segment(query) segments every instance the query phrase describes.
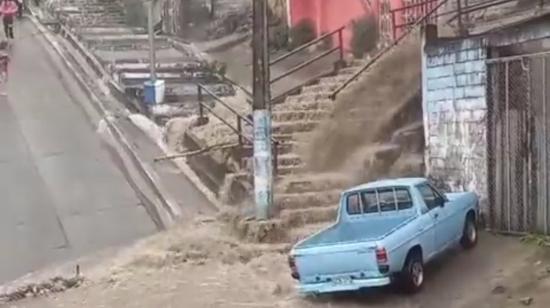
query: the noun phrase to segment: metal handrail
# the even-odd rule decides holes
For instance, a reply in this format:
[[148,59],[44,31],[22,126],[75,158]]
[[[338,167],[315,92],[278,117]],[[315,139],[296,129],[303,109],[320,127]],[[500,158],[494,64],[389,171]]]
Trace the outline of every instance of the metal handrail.
[[[270,80],[270,84],[277,82],[286,77],[318,61],[339,50],[339,60],[336,64],[344,62],[344,54],[343,31],[347,27],[343,26],[339,28],[305,44],[270,62],[270,66],[276,64],[305,49],[324,40],[325,39],[335,34],[338,34],[338,46],[333,48],[302,63],[293,67],[280,75]],[[289,90],[287,90],[277,96],[277,100],[280,100],[296,90],[296,88],[300,88],[311,81],[306,81],[299,84]],[[332,70],[333,73],[338,66],[334,66]]]
[[378,53],[366,64],[349,78],[332,93],[329,97],[334,100],[340,92],[344,90],[348,85],[354,81],[364,72],[368,69],[386,53],[390,50],[397,45],[420,25],[422,24],[436,12],[440,8],[451,0],[442,0],[438,5],[433,8],[426,14],[421,18],[417,20],[415,24],[401,35],[398,39],[394,40],[394,42],[383,49]]
[[[419,8],[424,8],[427,12],[432,4],[439,2],[437,0],[426,0],[426,1],[405,6],[393,9],[389,9],[392,17],[392,23],[393,39],[395,40],[397,37],[397,30],[405,27],[410,26],[415,24],[415,22],[409,22],[397,24],[396,19],[396,13],[400,12],[404,12],[412,9]],[[433,14],[436,16],[429,16],[432,17],[436,17],[439,15]],[[457,0],[460,1],[462,0]]]
[[[204,115],[204,109],[208,110],[213,115],[230,128],[233,132],[237,134],[239,145],[243,146],[246,140],[250,144],[254,143],[252,139],[242,133],[242,123],[249,126],[254,127],[254,123],[247,118],[243,116],[233,108],[226,103],[218,96],[207,88],[205,85],[197,84],[197,90],[199,109],[199,121],[205,118]],[[237,127],[235,127],[225,119],[219,115],[215,113],[214,109],[204,102],[203,91],[211,97],[217,102],[221,104],[228,109],[231,113],[235,115],[237,119]],[[272,137],[271,138],[270,143],[272,144],[274,173],[276,174],[278,169],[278,149],[279,141]]]
[[295,72],[300,70],[317,61],[335,52],[336,51],[340,50],[340,47],[335,47],[329,50],[328,50],[313,58],[294,67],[276,77],[272,79],[271,79],[270,83],[274,83]]
[[270,65],[273,65],[282,61],[297,53],[306,49],[309,47],[314,45],[320,42],[326,38],[331,36],[335,34],[336,33],[340,33],[345,29],[345,25],[331,32],[325,34],[316,39],[313,40],[300,46],[289,52],[281,56],[270,62]]
[[[242,133],[242,121],[249,125],[253,125],[253,123],[245,117],[240,114],[233,108],[223,101],[221,98],[211,91],[205,86],[201,84],[197,84],[199,109],[199,118],[204,120],[204,109],[205,107],[208,111],[225,124],[237,134],[239,139],[239,144],[242,145],[243,143],[243,139],[251,143],[254,142]],[[204,102],[203,96],[203,92],[204,92],[214,99],[218,103],[219,103],[229,110],[232,114],[236,116],[237,120],[237,126],[236,128],[227,121],[220,116],[215,113],[213,109]]]

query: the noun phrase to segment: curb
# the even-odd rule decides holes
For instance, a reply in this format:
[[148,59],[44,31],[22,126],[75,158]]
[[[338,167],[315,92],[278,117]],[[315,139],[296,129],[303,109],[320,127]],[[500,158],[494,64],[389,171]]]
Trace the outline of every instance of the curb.
[[[117,143],[121,146],[132,161],[133,165],[141,175],[148,185],[153,191],[154,195],[158,198],[163,208],[168,214],[168,219],[162,219],[160,228],[164,229],[168,226],[174,223],[175,219],[181,216],[181,212],[178,206],[173,204],[167,199],[168,194],[164,190],[160,184],[155,180],[154,171],[150,170],[147,165],[143,162],[134,149],[120,130],[112,121],[110,114],[101,101],[93,92],[79,74],[73,65],[63,52],[60,47],[55,41],[52,36],[37,19],[35,13],[31,11],[32,15],[28,17],[33,23],[59,56],[66,67],[75,78],[79,86],[87,95],[96,109]],[[153,210],[158,212],[158,208]]]

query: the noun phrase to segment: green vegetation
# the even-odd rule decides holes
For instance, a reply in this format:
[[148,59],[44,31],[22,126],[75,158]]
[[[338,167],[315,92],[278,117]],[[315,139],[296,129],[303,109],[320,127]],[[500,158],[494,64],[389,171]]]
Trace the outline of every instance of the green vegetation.
[[535,245],[541,247],[550,247],[550,236],[546,235],[536,234],[529,234],[522,237],[521,241],[527,244]]
[[290,48],[293,49],[302,45],[315,39],[316,35],[314,25],[312,21],[308,19],[304,19],[298,23],[298,24],[291,28],[290,33]]
[[369,52],[376,48],[379,38],[379,30],[377,20],[372,16],[368,15],[358,20],[353,21],[352,28],[352,33],[351,46],[352,52],[355,58],[362,58],[364,54]]
[[133,27],[147,27],[147,13],[146,8],[143,2],[139,1],[132,1],[126,0],[124,2],[126,22],[127,25]]

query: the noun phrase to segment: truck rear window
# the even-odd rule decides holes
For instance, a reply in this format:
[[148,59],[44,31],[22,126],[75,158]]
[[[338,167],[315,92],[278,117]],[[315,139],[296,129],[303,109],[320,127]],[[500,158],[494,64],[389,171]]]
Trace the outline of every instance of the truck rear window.
[[347,202],[347,211],[349,215],[367,214],[381,212],[387,212],[407,209],[412,208],[413,204],[410,194],[407,188],[399,187],[393,188],[382,188],[363,191],[348,195]]

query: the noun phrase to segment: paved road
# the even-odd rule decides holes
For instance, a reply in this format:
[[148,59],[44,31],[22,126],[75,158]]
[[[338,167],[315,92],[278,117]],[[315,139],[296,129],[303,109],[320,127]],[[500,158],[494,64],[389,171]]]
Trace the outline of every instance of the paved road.
[[46,52],[43,38],[33,35],[36,31],[30,21],[17,24],[16,33],[17,38],[13,51],[7,95],[0,96],[0,194],[2,198],[0,217],[0,283],[12,279],[53,262],[75,257],[106,247],[130,242],[135,239],[155,232],[155,227],[135,193],[112,161],[79,104],[86,98],[83,94],[75,90],[74,82],[63,78],[64,74],[56,73],[53,62]]

